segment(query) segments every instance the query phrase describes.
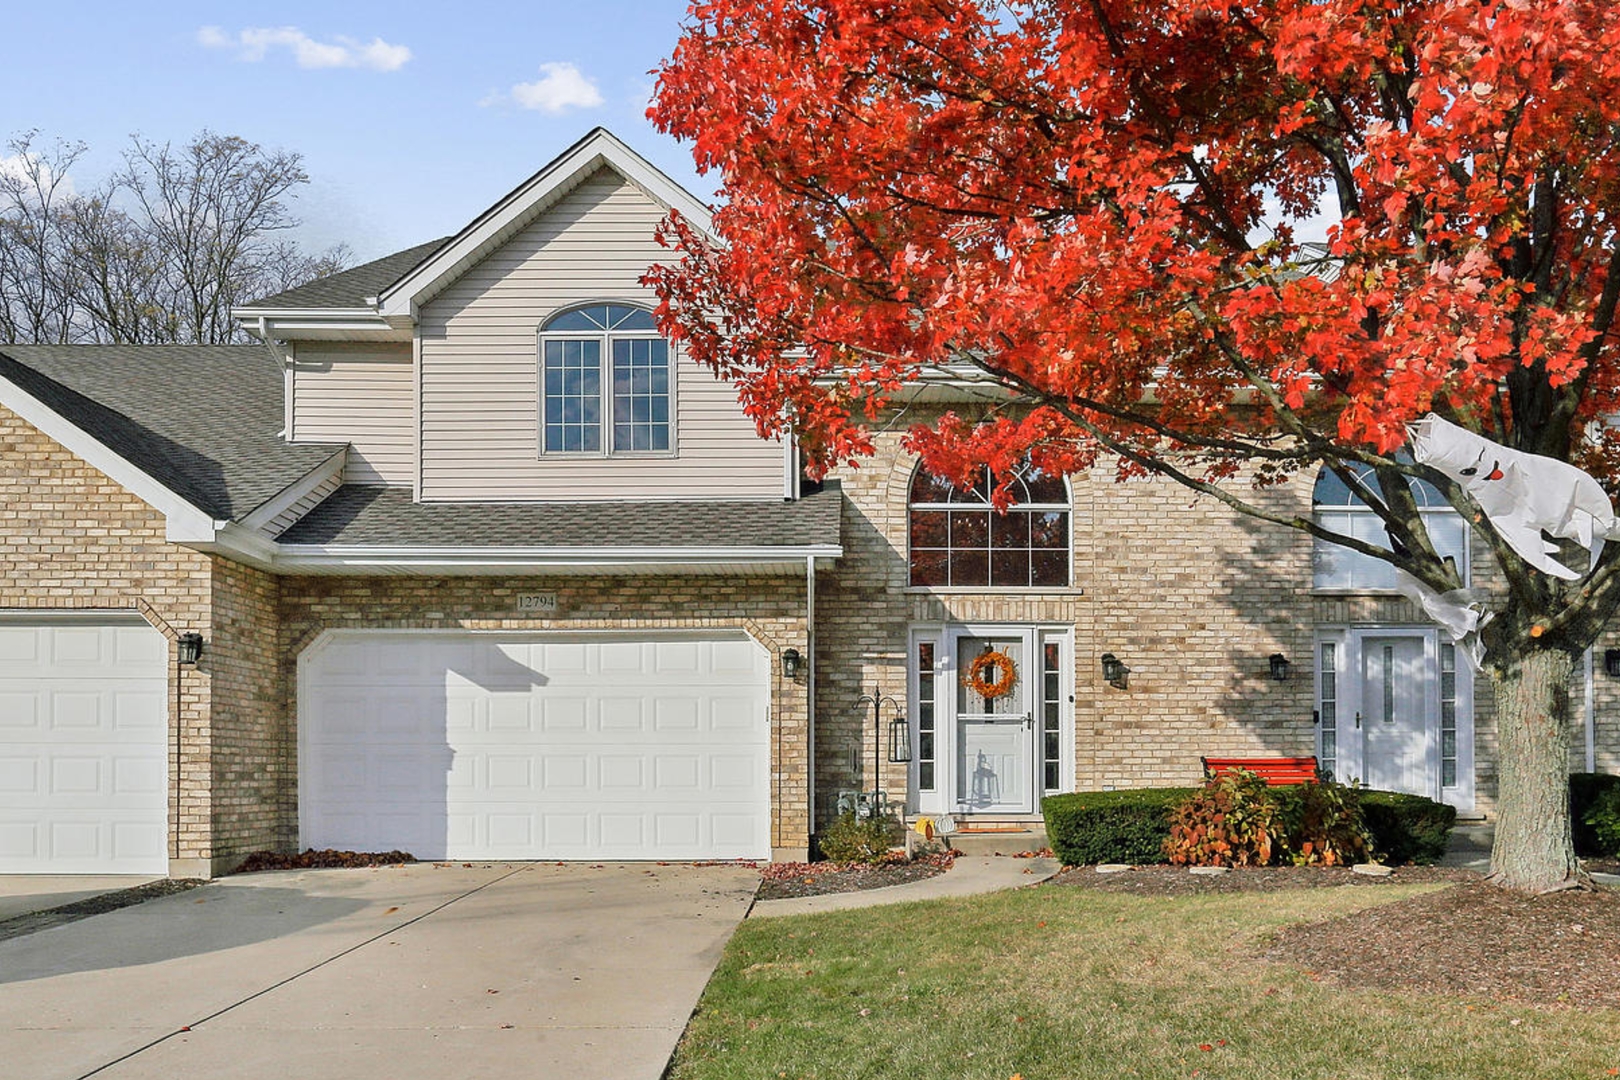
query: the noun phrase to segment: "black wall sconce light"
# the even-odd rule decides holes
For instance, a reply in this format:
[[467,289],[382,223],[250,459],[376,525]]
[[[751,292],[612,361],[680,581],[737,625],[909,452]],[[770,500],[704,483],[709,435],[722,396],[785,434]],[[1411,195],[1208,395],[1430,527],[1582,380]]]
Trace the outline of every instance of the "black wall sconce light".
[[912,758],[912,753],[909,723],[904,715],[896,715],[889,723],[889,761],[897,763],[909,762]]
[[195,666],[198,662],[203,650],[203,639],[201,634],[196,632],[188,632],[180,635],[177,640],[177,646],[178,664],[185,666]]
[[796,648],[789,648],[783,652],[781,657],[783,676],[790,681],[796,680],[800,672],[802,664],[802,656]]
[[1283,653],[1272,653],[1268,659],[1270,677],[1277,681],[1286,681],[1288,677],[1290,662]]
[[1101,661],[1104,678],[1111,686],[1121,689],[1128,689],[1128,677],[1131,669],[1110,652],[1102,654]]
[[1620,677],[1620,649],[1605,649],[1603,657],[1604,673],[1610,677]]

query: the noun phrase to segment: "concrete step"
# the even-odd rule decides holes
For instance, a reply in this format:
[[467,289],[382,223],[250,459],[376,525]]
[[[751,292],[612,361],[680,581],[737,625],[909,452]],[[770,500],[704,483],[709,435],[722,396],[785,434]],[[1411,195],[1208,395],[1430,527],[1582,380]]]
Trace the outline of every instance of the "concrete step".
[[1035,825],[1012,831],[966,831],[953,833],[947,839],[951,848],[964,855],[1010,855],[1040,850],[1049,846],[1044,826]]

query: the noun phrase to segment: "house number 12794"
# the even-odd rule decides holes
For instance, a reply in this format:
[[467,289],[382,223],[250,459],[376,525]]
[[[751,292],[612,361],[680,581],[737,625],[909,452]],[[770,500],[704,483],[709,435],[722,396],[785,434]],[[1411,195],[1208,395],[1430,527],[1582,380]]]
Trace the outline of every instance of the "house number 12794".
[[557,593],[548,592],[546,593],[519,594],[517,607],[520,612],[543,613],[554,613],[558,607]]

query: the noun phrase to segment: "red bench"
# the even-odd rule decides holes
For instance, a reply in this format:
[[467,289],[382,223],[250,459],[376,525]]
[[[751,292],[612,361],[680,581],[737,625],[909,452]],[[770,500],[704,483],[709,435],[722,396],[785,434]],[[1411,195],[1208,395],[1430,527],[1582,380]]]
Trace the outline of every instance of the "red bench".
[[1211,779],[1228,770],[1242,769],[1254,773],[1271,786],[1277,786],[1317,782],[1319,778],[1317,758],[1313,756],[1305,757],[1271,758],[1231,758],[1201,757],[1206,779]]

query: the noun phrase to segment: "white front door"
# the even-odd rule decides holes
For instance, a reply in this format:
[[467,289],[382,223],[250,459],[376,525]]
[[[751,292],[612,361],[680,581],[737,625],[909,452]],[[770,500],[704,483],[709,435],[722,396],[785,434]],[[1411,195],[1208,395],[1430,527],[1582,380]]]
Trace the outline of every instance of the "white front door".
[[1408,636],[1363,637],[1361,641],[1361,687],[1364,781],[1374,789],[1432,795],[1434,789],[1429,770],[1430,705],[1435,696],[1434,677],[1426,661],[1424,637]]
[[956,680],[956,799],[959,810],[972,813],[1031,813],[1035,806],[1033,677],[1034,641],[1030,630],[980,635],[962,632],[952,635],[957,668],[965,674],[975,659],[988,650],[1010,658],[1014,669],[1012,685],[1005,693],[987,698],[971,688],[963,677]]
[[1343,782],[1359,781],[1369,788],[1420,794],[1469,811],[1473,808],[1473,754],[1472,681],[1468,670],[1459,667],[1458,649],[1438,631],[1424,628],[1391,627],[1324,632],[1318,640],[1318,752],[1322,767]]

